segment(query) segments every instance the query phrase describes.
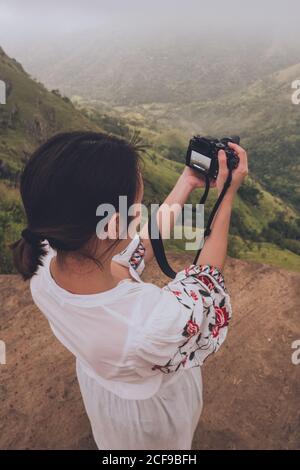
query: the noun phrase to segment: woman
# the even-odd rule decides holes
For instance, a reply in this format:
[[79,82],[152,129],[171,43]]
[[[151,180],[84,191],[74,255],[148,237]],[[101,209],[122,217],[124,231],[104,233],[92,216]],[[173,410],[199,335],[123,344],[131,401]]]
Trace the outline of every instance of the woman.
[[[111,136],[90,132],[58,134],[40,147],[32,156],[26,166],[21,179],[21,194],[29,226],[22,231],[22,238],[13,245],[15,266],[25,279],[29,279],[33,299],[48,320],[55,335],[75,356],[78,381],[95,440],[99,449],[190,449],[194,432],[202,410],[202,385],[200,367],[207,356],[216,351],[224,341],[231,312],[230,300],[221,273],[224,267],[231,210],[235,194],[247,173],[247,156],[244,150],[235,144],[230,145],[240,157],[240,165],[233,173],[232,184],[215,217],[212,233],[206,242],[196,265],[186,267],[164,289],[142,281],[140,277],[145,266],[153,257],[147,226],[128,240],[114,237],[121,223],[119,211],[119,195],[127,196],[128,206],[143,201],[143,183],[140,171],[138,151],[133,145]],[[164,205],[169,207],[176,203],[182,207],[193,190],[202,186],[202,180],[190,169],[186,167]],[[99,218],[95,213],[102,203],[111,204],[117,212],[105,224],[106,238],[95,235]],[[220,170],[216,185],[220,193],[227,176],[226,154],[222,150],[219,154]],[[170,221],[174,224],[174,215],[170,214]]]

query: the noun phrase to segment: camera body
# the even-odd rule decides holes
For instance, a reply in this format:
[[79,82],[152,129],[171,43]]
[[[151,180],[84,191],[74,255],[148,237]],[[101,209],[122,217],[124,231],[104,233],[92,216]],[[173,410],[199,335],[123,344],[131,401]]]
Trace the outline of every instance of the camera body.
[[186,165],[206,175],[211,179],[216,179],[219,171],[218,157],[218,153],[221,149],[225,151],[227,158],[227,167],[232,170],[238,167],[239,162],[239,158],[235,152],[228,145],[229,142],[240,144],[240,139],[238,136],[232,137],[225,137],[221,139],[217,139],[206,137],[194,136],[190,141],[186,157]]

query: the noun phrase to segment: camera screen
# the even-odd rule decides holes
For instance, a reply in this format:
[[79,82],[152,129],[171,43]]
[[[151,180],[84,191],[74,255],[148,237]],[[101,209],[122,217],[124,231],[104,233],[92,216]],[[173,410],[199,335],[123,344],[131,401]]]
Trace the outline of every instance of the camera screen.
[[196,166],[204,170],[207,170],[207,172],[210,168],[211,163],[211,159],[208,157],[204,155],[193,150],[191,153],[191,157],[190,162],[191,164]]

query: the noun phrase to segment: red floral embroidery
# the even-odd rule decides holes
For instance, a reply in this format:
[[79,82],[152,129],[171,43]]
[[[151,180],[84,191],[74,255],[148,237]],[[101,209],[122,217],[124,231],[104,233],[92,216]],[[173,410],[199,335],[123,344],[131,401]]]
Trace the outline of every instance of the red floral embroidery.
[[219,333],[219,329],[221,329],[217,326],[213,326],[212,329],[212,337],[214,338],[218,337]]
[[217,307],[216,305],[215,309],[216,323],[212,327],[211,332],[212,330],[212,335],[215,339],[219,334],[219,330],[229,324],[229,314],[226,309],[225,307]]
[[199,332],[199,325],[191,320],[190,319],[187,323],[187,327],[186,330],[189,336],[193,336]]
[[210,290],[213,290],[215,286],[214,287],[214,283],[210,280],[208,276],[202,275],[196,277],[200,280],[198,281],[200,281],[204,283]]
[[187,361],[188,357],[187,354],[183,360],[182,359],[181,365],[184,367]]
[[225,307],[217,307],[216,305],[215,309],[216,319],[216,327],[217,325],[220,329],[221,328],[228,325],[229,319],[229,314],[226,309]]
[[171,291],[173,292],[175,296],[180,297],[181,296],[181,292],[179,291]]
[[192,266],[194,265],[190,266],[184,269],[184,272],[186,276],[188,276],[192,273],[194,272],[194,266]]
[[[185,278],[179,278],[177,283],[172,287],[177,290],[171,290],[172,283],[168,289],[176,298],[181,305],[190,312],[189,320],[185,321],[185,325],[182,331],[182,336],[186,338],[177,348],[173,356],[169,358],[168,362],[163,366],[153,365],[152,370],[159,370],[164,373],[176,372],[181,367],[186,368],[189,366],[194,367],[203,363],[207,356],[217,351],[227,335],[220,336],[220,330],[224,327],[224,333],[231,317],[231,309],[228,296],[227,296],[223,278],[217,269],[207,265],[208,266],[190,266],[184,270]],[[199,300],[203,305],[199,308]],[[198,281],[202,283],[202,288]]]
[[190,291],[190,294],[194,301],[197,301],[198,299],[198,294],[197,296],[196,292],[192,291]]
[[[140,242],[134,253],[132,255],[129,261],[129,263],[133,269],[137,270],[142,261],[143,261],[145,253],[145,248],[142,242],[140,240]],[[127,252],[126,251],[125,249],[123,253]]]

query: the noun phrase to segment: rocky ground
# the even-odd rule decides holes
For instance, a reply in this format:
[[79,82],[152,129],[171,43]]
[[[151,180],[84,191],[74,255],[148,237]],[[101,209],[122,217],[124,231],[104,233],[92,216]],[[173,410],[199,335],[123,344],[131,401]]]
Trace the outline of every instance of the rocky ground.
[[[300,367],[292,364],[292,342],[300,338],[299,288],[300,275],[264,265],[229,259],[224,276],[232,298],[234,317],[226,343],[215,356],[208,359],[203,368],[204,388],[204,410],[195,435],[193,447],[199,449],[300,449]],[[0,449],[96,449],[82,403],[75,374],[74,359],[58,342],[53,336],[46,321],[32,302],[28,285],[15,276],[0,276],[0,339],[7,343],[7,364],[0,367]],[[167,281],[159,272],[154,262],[146,270],[146,281],[162,284]],[[178,269],[189,262],[181,256],[174,256],[170,259]]]

